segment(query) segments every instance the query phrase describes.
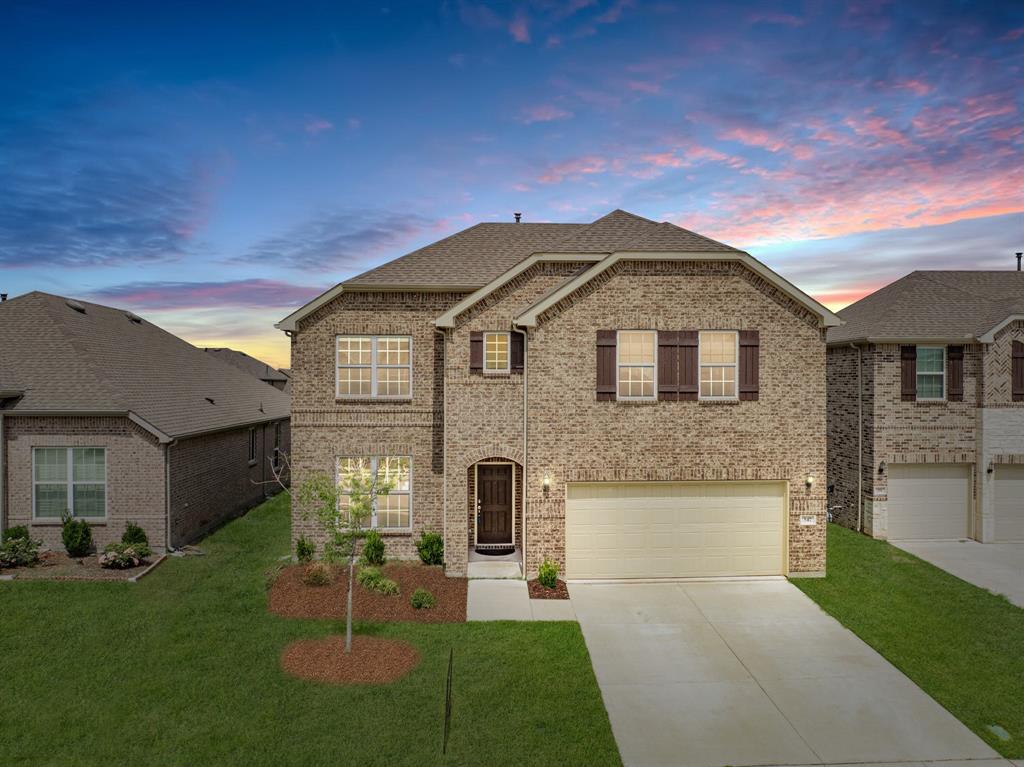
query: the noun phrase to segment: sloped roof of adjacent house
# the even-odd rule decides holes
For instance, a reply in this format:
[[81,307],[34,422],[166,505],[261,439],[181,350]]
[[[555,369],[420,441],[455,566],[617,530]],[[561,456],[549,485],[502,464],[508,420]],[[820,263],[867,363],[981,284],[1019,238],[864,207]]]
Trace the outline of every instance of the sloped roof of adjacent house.
[[[446,326],[453,316],[497,286],[514,277],[539,260],[562,260],[600,262],[634,253],[660,257],[673,257],[690,254],[694,257],[742,260],[820,315],[829,324],[839,321],[831,312],[759,263],[745,252],[667,222],[656,222],[622,210],[616,210],[588,224],[481,223],[338,284],[275,325],[285,331],[295,330],[298,322],[345,291],[386,290],[445,290],[471,294],[455,308],[438,319],[438,326]],[[595,275],[602,270],[595,268],[586,271]],[[584,281],[590,278],[576,275]]]
[[289,417],[290,399],[286,394],[128,311],[34,291],[0,304],[0,412],[25,413],[107,413],[128,415],[162,438],[174,438]]
[[992,340],[986,336],[1010,318],[1017,316],[1024,318],[1024,273],[1013,271],[915,271],[854,303],[837,313],[847,324],[828,329],[829,344],[862,341]]
[[286,382],[290,379],[285,373],[241,351],[224,347],[216,348],[207,346],[203,351],[214,356],[223,361],[268,383],[273,382]]

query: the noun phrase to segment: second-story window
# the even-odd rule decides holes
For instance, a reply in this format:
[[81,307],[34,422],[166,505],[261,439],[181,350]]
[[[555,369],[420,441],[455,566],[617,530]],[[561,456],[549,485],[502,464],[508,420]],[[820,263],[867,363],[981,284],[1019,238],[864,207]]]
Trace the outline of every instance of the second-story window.
[[945,396],[945,347],[937,346],[918,346],[916,352],[916,396],[918,400],[942,400]]
[[411,336],[338,336],[337,341],[337,379],[336,390],[338,398],[407,398],[411,396]]
[[507,373],[510,369],[510,334],[506,332],[486,332],[484,336],[484,373]]
[[655,399],[656,331],[619,331],[617,339],[617,398],[621,400],[634,400]]
[[700,371],[699,398],[703,400],[725,400],[737,398],[737,383],[738,333],[734,331],[702,331],[699,335],[699,365]]

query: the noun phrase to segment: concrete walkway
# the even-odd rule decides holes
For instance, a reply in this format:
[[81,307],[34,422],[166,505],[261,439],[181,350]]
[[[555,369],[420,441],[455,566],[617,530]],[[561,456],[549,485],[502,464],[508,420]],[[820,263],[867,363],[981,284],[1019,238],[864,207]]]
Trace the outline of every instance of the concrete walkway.
[[963,580],[995,593],[1004,595],[1016,606],[1024,608],[1024,543],[981,543],[971,540],[957,541],[893,541],[892,544],[938,567]]
[[628,766],[719,767],[726,765],[794,765],[991,759],[1005,767],[1009,764],[878,654],[824,612],[800,591],[786,581],[752,581],[748,582],[673,584],[570,584],[570,591],[624,763]]
[[575,621],[576,617],[570,600],[530,600],[526,580],[501,580],[471,579],[468,584],[467,607],[467,621],[515,620],[520,621],[543,620],[564,620]]

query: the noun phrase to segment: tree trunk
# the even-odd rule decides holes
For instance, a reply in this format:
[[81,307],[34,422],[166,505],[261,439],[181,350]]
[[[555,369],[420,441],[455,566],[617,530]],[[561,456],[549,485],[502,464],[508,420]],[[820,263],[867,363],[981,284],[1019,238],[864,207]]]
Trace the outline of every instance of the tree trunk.
[[349,575],[347,601],[346,637],[345,644],[345,654],[351,653],[352,641],[352,603],[354,560],[355,562],[354,552],[349,557]]

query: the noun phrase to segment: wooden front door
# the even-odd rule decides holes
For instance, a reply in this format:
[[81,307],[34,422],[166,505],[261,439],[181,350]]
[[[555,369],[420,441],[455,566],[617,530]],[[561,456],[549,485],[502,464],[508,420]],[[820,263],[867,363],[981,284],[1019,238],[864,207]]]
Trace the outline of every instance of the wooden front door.
[[477,467],[477,543],[482,544],[512,544],[513,540],[512,526],[513,522],[513,495],[512,466],[508,464],[482,464]]

